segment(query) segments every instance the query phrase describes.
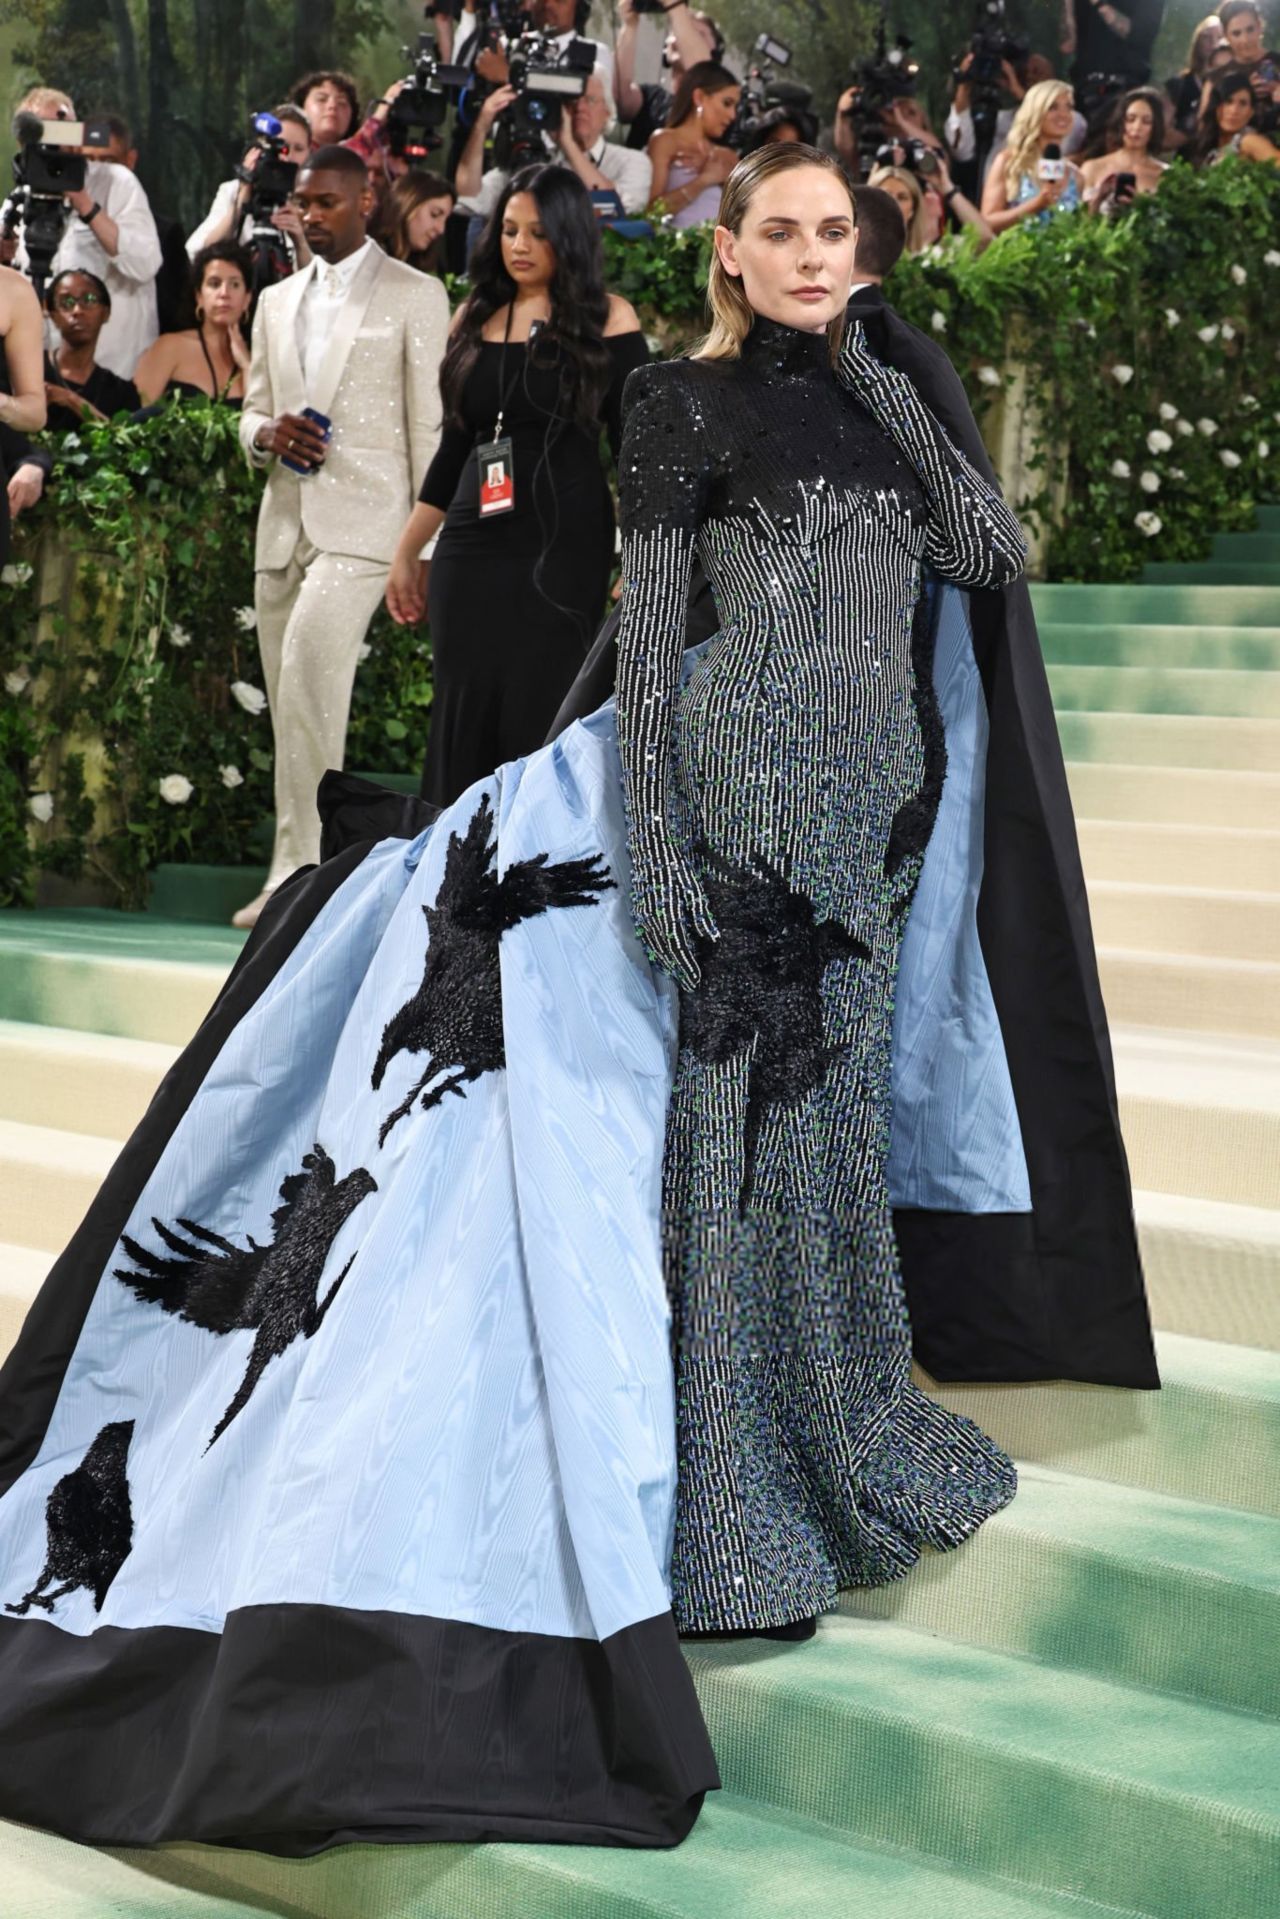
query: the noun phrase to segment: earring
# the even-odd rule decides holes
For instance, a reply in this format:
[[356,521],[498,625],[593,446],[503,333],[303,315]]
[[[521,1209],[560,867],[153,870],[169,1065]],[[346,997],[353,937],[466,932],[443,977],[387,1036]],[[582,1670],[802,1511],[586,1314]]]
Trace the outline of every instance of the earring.
[[697,104],[695,109],[697,117],[701,120],[704,110],[702,104]]

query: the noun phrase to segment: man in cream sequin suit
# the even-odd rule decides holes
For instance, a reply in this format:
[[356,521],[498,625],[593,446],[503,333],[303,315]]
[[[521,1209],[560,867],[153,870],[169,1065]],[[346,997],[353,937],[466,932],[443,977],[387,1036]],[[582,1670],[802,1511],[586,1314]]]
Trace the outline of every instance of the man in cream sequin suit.
[[[251,462],[269,469],[257,530],[255,600],[263,668],[275,737],[276,836],[265,892],[234,917],[236,925],[252,925],[271,891],[297,867],[318,859],[317,785],[326,768],[342,766],[348,711],[359,650],[383,590],[389,563],[438,439],[440,424],[439,368],[446,344],[449,306],[441,283],[390,258],[365,233],[373,202],[362,163],[347,149],[328,147],[314,154],[296,189],[313,265],[263,293],[257,313],[240,440]],[[301,412],[308,405],[332,421],[327,447]],[[288,459],[313,468],[303,476],[289,468]]]

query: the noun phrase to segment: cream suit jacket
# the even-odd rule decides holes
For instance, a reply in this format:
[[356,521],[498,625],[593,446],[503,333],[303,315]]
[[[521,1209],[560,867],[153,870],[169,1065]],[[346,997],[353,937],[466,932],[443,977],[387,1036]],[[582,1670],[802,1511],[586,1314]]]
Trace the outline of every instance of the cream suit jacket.
[[[254,322],[251,360],[240,426],[241,443],[252,464],[270,469],[257,526],[255,565],[259,571],[287,566],[301,531],[317,550],[389,563],[437,444],[441,421],[439,371],[446,344],[450,308],[441,282],[390,258],[375,243],[359,267],[328,342],[313,391],[307,393],[297,343],[297,310],[315,271],[314,264],[262,292]],[[332,420],[332,441],[324,466],[305,480],[253,446],[255,433],[270,419],[312,405]]]

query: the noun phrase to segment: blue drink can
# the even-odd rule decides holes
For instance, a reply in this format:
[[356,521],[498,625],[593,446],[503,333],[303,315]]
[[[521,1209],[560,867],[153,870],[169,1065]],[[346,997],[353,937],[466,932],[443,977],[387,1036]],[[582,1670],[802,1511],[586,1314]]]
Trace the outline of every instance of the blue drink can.
[[[332,420],[311,406],[303,408],[301,417],[310,420],[321,428],[326,445],[332,437]],[[302,462],[286,455],[281,455],[281,464],[301,478],[312,476],[318,469],[310,464]]]

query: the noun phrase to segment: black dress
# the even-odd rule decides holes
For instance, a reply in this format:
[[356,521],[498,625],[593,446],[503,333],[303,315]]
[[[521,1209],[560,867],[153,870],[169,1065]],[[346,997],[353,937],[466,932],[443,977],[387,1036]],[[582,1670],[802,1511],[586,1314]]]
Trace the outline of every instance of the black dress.
[[[419,498],[447,512],[430,572],[428,611],[434,658],[434,704],[422,784],[423,797],[440,806],[450,803],[479,778],[539,745],[585,657],[603,615],[615,545],[613,507],[599,452],[598,435],[570,423],[560,400],[561,368],[546,348],[507,344],[503,436],[513,440],[515,509],[482,520],[479,511],[479,472],[473,448],[492,439],[499,408],[503,344],[484,341],[461,400],[465,427],[446,426]],[[649,359],[643,333],[632,331],[607,337],[612,379],[601,409],[601,423],[617,453],[622,388],[629,372]]]
[[[141,403],[134,383],[120,377],[104,366],[95,363],[87,380],[82,383],[74,380],[60,370],[52,355],[46,355],[44,375],[46,382],[63,387],[80,397],[109,419],[119,412],[135,412]],[[80,417],[69,408],[52,404],[48,409],[47,428],[58,432],[76,430],[82,423]]]

